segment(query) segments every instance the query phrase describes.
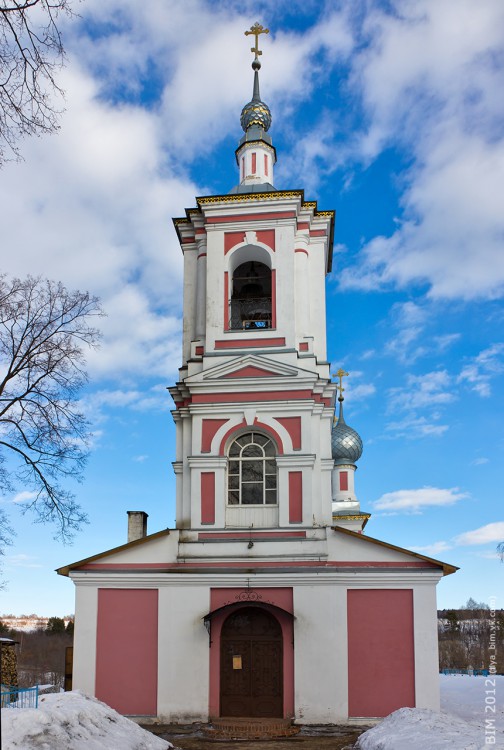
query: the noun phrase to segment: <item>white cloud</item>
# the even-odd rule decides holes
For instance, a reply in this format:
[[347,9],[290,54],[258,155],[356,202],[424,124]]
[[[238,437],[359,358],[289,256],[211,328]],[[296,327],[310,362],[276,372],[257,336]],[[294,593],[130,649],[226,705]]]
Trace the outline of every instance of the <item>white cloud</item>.
[[89,370],[93,376],[116,375],[125,371],[173,376],[180,361],[179,343],[182,271],[182,254],[168,217],[181,213],[184,203],[192,205],[197,188],[183,176],[175,178],[164,170],[162,144],[156,132],[156,115],[132,106],[113,107],[98,100],[96,83],[74,64],[65,71],[63,84],[67,91],[68,109],[59,134],[52,138],[28,140],[24,147],[25,163],[5,165],[2,176],[0,209],[4,252],[3,271],[24,276],[26,270],[61,280],[70,287],[85,289],[100,296],[108,317],[98,322],[104,333],[102,348],[88,355]]
[[434,543],[430,545],[422,546],[413,546],[409,548],[412,550],[424,554],[428,556],[435,556],[444,552],[452,549],[453,545],[448,542],[444,541],[440,541]]
[[33,500],[37,497],[37,492],[27,491],[21,491],[12,497],[12,503],[19,504]]
[[[95,424],[105,420],[109,417],[111,410],[127,408],[136,411],[167,411],[173,408],[173,402],[164,385],[159,385],[146,389],[102,389],[85,395],[79,404],[87,418]],[[100,438],[101,434],[99,431],[95,434]]]
[[394,412],[408,410],[422,409],[426,407],[443,405],[452,402],[456,397],[452,391],[452,379],[446,370],[438,370],[419,375],[407,375],[407,387],[391,388],[388,393],[389,403],[389,412]]
[[496,551],[498,550],[494,550],[492,551],[481,551],[477,553],[477,557],[485,559],[488,559],[496,561],[501,559],[500,554]]
[[353,400],[354,398],[356,403],[375,394],[376,392],[376,387],[372,384],[360,384],[352,388],[350,392]]
[[478,457],[471,461],[471,465],[475,466],[484,465],[488,463],[489,463],[489,459],[485,457]]
[[419,358],[433,352],[439,353],[444,351],[462,337],[459,333],[451,333],[440,335],[426,335],[427,324],[438,316],[439,312],[432,303],[430,304],[409,301],[394,304],[390,313],[391,326],[398,332],[386,343],[386,352],[396,357],[401,363],[409,365]]
[[455,542],[460,545],[464,546],[469,545],[475,545],[491,543],[498,543],[504,541],[504,521],[497,522],[494,522],[470,531],[466,532],[455,537]]
[[437,437],[441,436],[449,429],[449,425],[445,424],[439,424],[432,420],[439,419],[439,415],[435,413],[430,421],[424,416],[418,417],[414,415],[409,415],[402,420],[390,422],[386,424],[385,428],[387,432],[392,433],[395,438],[402,437],[410,439],[429,437]]
[[501,125],[504,112],[504,102],[500,94],[503,68],[500,52],[504,30],[504,6],[499,1],[476,4],[470,0],[460,0],[455,4],[419,0],[414,3],[402,3],[400,14],[374,9],[366,15],[365,26],[371,43],[355,59],[353,86],[362,88],[369,128],[360,142],[361,154],[369,160],[390,145],[400,146],[413,164],[405,176],[401,214],[396,232],[387,237],[375,237],[364,246],[355,266],[341,273],[342,287],[372,289],[394,286],[404,287],[417,282],[428,285],[430,298],[461,298],[498,297],[504,286],[504,257],[501,246],[504,227],[500,187],[504,182],[504,139]]
[[491,379],[504,372],[504,343],[497,343],[480,352],[470,363],[464,366],[459,375],[457,382],[469,384],[471,389],[483,398],[491,396]]
[[468,493],[461,492],[457,487],[446,489],[431,487],[425,487],[418,489],[407,489],[386,493],[373,503],[374,507],[378,510],[398,512],[409,512],[420,513],[424,508],[431,507],[443,507],[455,504],[460,500],[468,497]]
[[148,459],[150,457],[147,455],[138,455],[133,457],[133,461],[135,462],[142,463]]
[[34,569],[43,567],[43,565],[34,561],[38,558],[25,554],[21,553],[14,555],[9,555],[5,556],[5,563],[7,567],[25,568]]
[[438,350],[438,351],[442,352],[449,348],[453,344],[461,339],[461,333],[453,333],[451,334],[446,334],[434,336],[432,339]]

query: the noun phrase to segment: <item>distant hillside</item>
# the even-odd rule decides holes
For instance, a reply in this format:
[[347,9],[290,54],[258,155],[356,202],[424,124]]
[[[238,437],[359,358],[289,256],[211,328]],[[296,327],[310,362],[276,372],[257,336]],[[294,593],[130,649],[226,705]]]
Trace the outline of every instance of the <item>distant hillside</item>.
[[[41,617],[35,614],[15,616],[10,614],[0,615],[0,622],[8,629],[21,632],[29,632],[37,630],[46,630],[50,617]],[[62,618],[66,626],[74,619],[73,616],[67,616]]]
[[494,664],[498,674],[504,674],[504,609],[496,610],[493,617],[488,608],[438,610],[438,617],[439,657],[440,669],[483,669],[487,669]]

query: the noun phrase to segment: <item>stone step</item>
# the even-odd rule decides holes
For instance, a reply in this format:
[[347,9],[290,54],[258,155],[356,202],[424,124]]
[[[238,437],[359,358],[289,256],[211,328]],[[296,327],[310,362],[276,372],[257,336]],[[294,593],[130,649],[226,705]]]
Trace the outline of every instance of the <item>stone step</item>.
[[300,726],[293,726],[291,719],[268,718],[226,717],[221,717],[212,721],[205,729],[205,734],[216,739],[244,739],[257,740],[282,737],[289,737],[297,734],[300,730]]

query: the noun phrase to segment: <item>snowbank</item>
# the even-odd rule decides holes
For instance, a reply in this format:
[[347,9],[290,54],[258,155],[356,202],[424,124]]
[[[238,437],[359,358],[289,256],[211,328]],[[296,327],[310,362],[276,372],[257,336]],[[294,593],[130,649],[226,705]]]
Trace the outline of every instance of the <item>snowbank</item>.
[[78,691],[41,696],[38,709],[2,709],[2,750],[103,750],[107,748],[117,748],[117,750],[166,750],[173,747],[169,742],[160,739],[119,714],[105,704]]
[[[380,724],[361,735],[355,747],[359,750],[427,750],[482,750],[483,748],[504,749],[504,676],[481,677],[456,675],[452,676],[440,675],[442,713],[421,709],[402,708],[386,717]],[[489,722],[487,726],[487,735],[485,735],[485,721]]]
[[[479,750],[485,747],[485,741],[484,730],[461,719],[447,714],[439,713],[425,709],[402,708],[394,712],[384,719],[380,724],[361,735],[355,747],[359,750],[425,750]],[[494,748],[503,747],[497,743]]]

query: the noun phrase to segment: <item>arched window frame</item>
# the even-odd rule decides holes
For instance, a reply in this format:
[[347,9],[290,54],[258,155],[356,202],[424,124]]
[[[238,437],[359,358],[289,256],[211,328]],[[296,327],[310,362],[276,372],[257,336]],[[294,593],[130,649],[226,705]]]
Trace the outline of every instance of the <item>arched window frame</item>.
[[[276,276],[271,249],[264,244],[243,244],[234,248],[229,255],[225,274],[226,318],[224,324],[224,330],[228,331],[247,330],[252,330],[256,332],[276,328]],[[234,287],[234,278],[236,270],[243,264],[248,262],[253,262],[264,265],[271,272],[270,289],[270,308],[267,325],[254,325],[253,320],[249,327],[246,323],[238,325],[233,321],[232,302]]]
[[270,436],[258,430],[250,430],[234,436],[229,445],[227,451],[228,464],[227,471],[227,506],[278,506],[278,475],[276,461],[278,450],[276,444]]

